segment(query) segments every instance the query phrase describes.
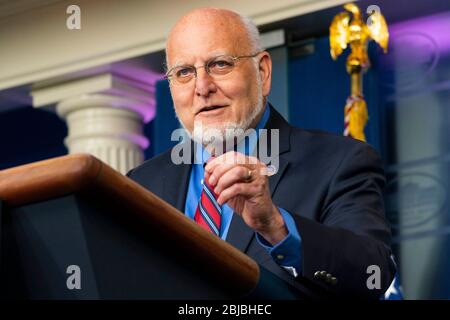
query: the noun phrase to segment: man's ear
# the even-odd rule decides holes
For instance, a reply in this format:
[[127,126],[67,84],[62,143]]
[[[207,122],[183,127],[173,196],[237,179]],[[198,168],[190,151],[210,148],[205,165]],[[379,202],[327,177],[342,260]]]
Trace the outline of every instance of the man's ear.
[[260,59],[259,66],[259,72],[261,77],[262,87],[262,94],[265,98],[266,97],[268,96],[271,88],[272,66],[272,61],[270,55],[267,51],[264,51],[260,54],[262,55]]

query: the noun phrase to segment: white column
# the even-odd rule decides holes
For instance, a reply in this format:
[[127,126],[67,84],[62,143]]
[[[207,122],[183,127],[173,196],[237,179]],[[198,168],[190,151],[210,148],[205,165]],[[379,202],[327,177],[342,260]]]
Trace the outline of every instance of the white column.
[[145,84],[110,74],[105,74],[33,90],[32,94],[35,107],[40,107],[56,102],[56,113],[67,122],[68,134],[64,142],[70,154],[77,153],[90,153],[109,165],[123,174],[142,163],[144,159],[144,151],[149,145],[149,140],[143,135],[143,125],[154,117],[155,112],[154,93],[154,86],[149,86]]
[[90,153],[120,172],[124,174],[144,161],[143,151],[149,146],[149,141],[143,134],[143,116],[129,107],[135,102],[120,97],[102,94],[89,94],[83,96],[65,100],[57,104],[57,113],[67,122],[68,130],[68,135],[64,142],[70,153]]

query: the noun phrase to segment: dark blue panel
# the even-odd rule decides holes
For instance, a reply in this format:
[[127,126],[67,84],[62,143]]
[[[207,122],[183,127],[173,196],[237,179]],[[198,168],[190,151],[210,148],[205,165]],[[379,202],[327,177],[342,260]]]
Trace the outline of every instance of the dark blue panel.
[[63,143],[64,139],[67,135],[67,129],[65,123],[54,113],[40,109],[35,109],[30,106],[5,112],[0,114],[0,169],[3,169],[23,164],[63,155],[68,152]]
[[147,159],[164,151],[176,144],[176,142],[170,140],[172,132],[180,126],[175,114],[172,99],[170,94],[169,83],[165,80],[161,80],[156,83],[156,116],[154,120],[145,126],[145,134],[150,140],[150,146],[145,153],[145,158]]

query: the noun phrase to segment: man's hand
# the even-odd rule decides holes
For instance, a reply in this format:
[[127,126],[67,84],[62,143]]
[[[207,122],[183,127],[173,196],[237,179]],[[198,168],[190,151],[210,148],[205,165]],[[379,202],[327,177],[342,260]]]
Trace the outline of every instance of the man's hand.
[[267,167],[255,157],[249,157],[237,152],[230,151],[209,161],[205,168],[205,178],[214,188],[214,192],[219,195],[218,200],[219,205],[226,203],[237,213],[241,216],[246,224],[257,232],[273,245],[277,244],[287,236],[288,232],[283,219],[277,207],[273,204],[270,193],[267,171]]

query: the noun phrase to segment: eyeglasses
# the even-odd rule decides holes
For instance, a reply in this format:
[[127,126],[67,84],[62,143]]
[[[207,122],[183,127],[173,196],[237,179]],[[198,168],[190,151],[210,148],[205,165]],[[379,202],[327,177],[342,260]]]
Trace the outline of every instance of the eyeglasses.
[[216,79],[233,71],[235,67],[238,60],[245,58],[252,58],[257,56],[260,52],[250,55],[235,56],[227,55],[221,55],[214,58],[206,62],[204,66],[194,67],[196,66],[190,65],[176,66],[169,70],[166,74],[166,78],[169,80],[170,84],[177,85],[181,85],[186,84],[192,80],[192,79],[197,77],[197,70],[200,68],[205,68],[205,71],[212,77]]

